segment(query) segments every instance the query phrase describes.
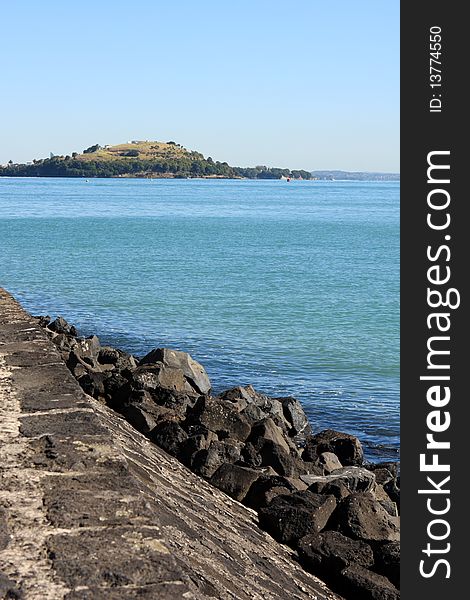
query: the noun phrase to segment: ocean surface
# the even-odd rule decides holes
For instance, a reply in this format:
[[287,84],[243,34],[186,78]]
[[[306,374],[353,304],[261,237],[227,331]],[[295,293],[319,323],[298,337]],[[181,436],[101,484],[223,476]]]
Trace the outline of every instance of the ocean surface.
[[272,395],[292,395],[301,400],[315,430],[329,427],[359,435],[370,460],[398,459],[399,448],[399,182],[296,182],[276,181],[93,179],[30,179],[0,178],[0,285],[15,295],[32,314],[62,315],[86,335],[97,333],[103,341],[142,356],[154,347],[171,347],[189,352],[206,367],[216,392],[235,385],[252,383],[257,389]]

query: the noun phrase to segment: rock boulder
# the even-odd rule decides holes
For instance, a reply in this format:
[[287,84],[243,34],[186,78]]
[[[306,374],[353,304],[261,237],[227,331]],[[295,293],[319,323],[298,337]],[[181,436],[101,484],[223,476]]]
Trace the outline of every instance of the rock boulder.
[[364,458],[362,446],[357,437],[349,434],[328,429],[308,438],[303,455],[304,460],[314,460],[314,457],[319,455],[324,452],[331,452],[337,455],[343,466],[358,465],[362,465]]
[[366,600],[399,600],[400,596],[400,592],[387,578],[357,564],[352,564],[345,568],[341,573],[339,591],[348,598]]
[[294,544],[303,537],[312,533],[317,533],[324,528],[336,506],[336,499],[332,496],[326,496],[304,491],[286,495],[276,496],[267,507],[259,509],[259,520],[261,527],[265,529],[279,541],[283,543]]
[[216,433],[220,439],[227,437],[231,437],[243,442],[247,439],[251,431],[250,425],[246,418],[235,410],[231,402],[206,396],[201,396],[193,410],[189,419],[192,424],[199,424]]
[[149,437],[153,441],[164,450],[173,456],[178,457],[182,444],[187,441],[188,436],[182,427],[175,421],[164,421],[159,424],[150,432]]
[[140,360],[140,365],[144,365],[160,363],[163,365],[163,373],[167,370],[172,373],[176,371],[180,372],[193,391],[198,394],[209,394],[211,387],[210,381],[203,366],[192,358],[188,353],[165,348],[159,348],[151,351]]
[[374,497],[371,493],[360,493],[354,493],[343,499],[335,512],[334,519],[336,523],[336,529],[342,533],[354,539],[358,539],[368,541],[398,541],[400,538],[399,519],[391,516],[387,512]]
[[53,321],[47,325],[48,329],[54,333],[70,335],[71,336],[77,336],[77,331],[75,327],[71,325],[63,318],[59,316]]
[[311,433],[311,427],[307,417],[299,401],[292,397],[278,398],[281,403],[283,409],[283,413],[286,420],[290,427],[289,434],[292,437],[305,436]]
[[256,510],[257,510],[266,506],[278,495],[285,495],[298,491],[293,483],[287,478],[281,476],[277,476],[261,474],[252,484],[244,499],[244,503],[248,506]]
[[234,463],[238,461],[240,457],[240,443],[235,440],[226,439],[222,441],[213,441],[210,445],[208,449],[203,449],[196,452],[193,456],[191,462],[191,469],[197,474],[209,479],[221,465],[225,463]]
[[353,563],[368,568],[374,564],[374,555],[371,547],[363,541],[354,540],[334,531],[324,531],[317,534],[311,534],[299,540],[297,547],[301,561],[310,571],[327,581],[334,581],[341,570]]
[[262,472],[242,466],[226,463],[224,463],[215,471],[210,480],[213,485],[226,493],[237,501],[242,502],[251,486],[260,476]]
[[386,577],[398,588],[400,587],[400,542],[385,542],[385,543],[374,544],[375,570]]
[[309,485],[311,491],[318,493],[322,492],[324,487],[328,484],[337,483],[343,483],[350,492],[367,492],[373,489],[375,485],[375,477],[374,473],[364,468],[359,467],[350,466],[334,470],[328,475],[321,476],[309,475],[300,476],[302,480]]

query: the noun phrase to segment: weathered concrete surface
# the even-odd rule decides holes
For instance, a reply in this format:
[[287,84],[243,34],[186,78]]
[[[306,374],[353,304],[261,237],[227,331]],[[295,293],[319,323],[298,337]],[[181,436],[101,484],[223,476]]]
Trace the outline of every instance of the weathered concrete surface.
[[162,599],[314,599],[323,600],[336,598],[325,586],[298,566],[289,549],[278,544],[256,526],[256,514],[234,501],[196,476],[145,438],[118,416],[83,393],[42,329],[5,291],[0,289],[0,598],[24,597],[28,600],[128,599],[135,598]]

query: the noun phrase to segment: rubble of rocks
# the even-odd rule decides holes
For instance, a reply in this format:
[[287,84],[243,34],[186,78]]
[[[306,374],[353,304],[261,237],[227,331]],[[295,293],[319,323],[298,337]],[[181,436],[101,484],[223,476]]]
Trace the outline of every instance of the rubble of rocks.
[[257,511],[260,526],[278,540],[297,550],[301,564],[344,597],[356,600],[394,600],[399,598],[399,493],[398,463],[365,464],[361,443],[356,437],[330,429],[314,434],[299,402],[293,397],[273,398],[258,392],[251,386],[241,386],[211,396],[211,385],[205,369],[186,353],[166,348],[155,349],[140,359],[118,349],[100,345],[98,337],[79,338],[74,327],[61,318],[38,317],[39,324],[45,327],[69,368],[85,392],[114,409],[143,434],[194,472],[233,498]]

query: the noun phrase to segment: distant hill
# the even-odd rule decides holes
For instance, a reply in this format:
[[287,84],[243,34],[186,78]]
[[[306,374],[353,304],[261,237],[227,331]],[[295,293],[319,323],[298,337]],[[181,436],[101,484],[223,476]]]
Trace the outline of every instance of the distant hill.
[[210,157],[205,158],[200,152],[188,150],[176,142],[140,141],[136,140],[113,146],[101,146],[96,144],[79,153],[74,152],[71,156],[53,156],[24,164],[14,164],[11,160],[6,166],[0,167],[0,176],[37,177],[116,177],[183,178],[190,177],[223,178],[278,179],[282,177],[297,179],[313,179],[309,171],[274,168],[259,166],[251,168],[233,167],[226,162],[215,161]]
[[396,173],[363,172],[351,172],[336,170],[330,170],[328,171],[312,171],[311,174],[313,179],[324,180],[345,180],[368,181],[400,181],[400,174]]

